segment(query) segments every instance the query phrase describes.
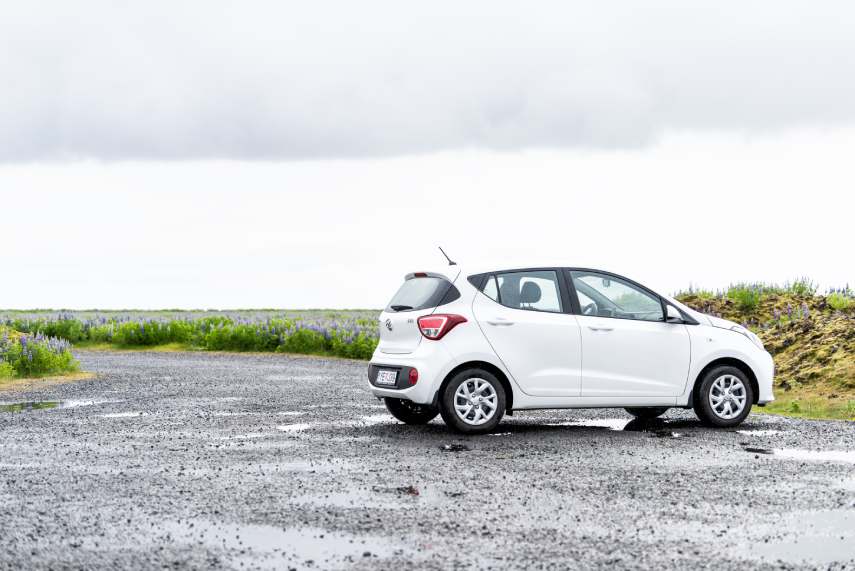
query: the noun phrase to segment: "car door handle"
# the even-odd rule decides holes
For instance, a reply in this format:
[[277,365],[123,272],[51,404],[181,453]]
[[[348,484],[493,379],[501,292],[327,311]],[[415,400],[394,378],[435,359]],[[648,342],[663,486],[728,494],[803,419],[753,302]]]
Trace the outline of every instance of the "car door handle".
[[515,323],[502,318],[498,318],[494,320],[488,320],[487,323],[494,326],[509,326],[514,324]]
[[608,332],[613,331],[613,327],[605,327],[589,326],[589,329],[596,332]]

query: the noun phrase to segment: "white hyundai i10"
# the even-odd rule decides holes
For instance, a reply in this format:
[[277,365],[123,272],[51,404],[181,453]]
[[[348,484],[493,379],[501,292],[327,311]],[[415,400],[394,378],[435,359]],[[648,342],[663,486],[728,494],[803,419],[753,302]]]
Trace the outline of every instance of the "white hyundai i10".
[[773,360],[754,333],[735,323],[696,312],[677,301],[613,273],[585,268],[547,267],[466,272],[454,265],[440,271],[410,273],[380,317],[380,340],[368,369],[371,393],[384,400],[390,413],[407,424],[426,424],[440,413],[446,424],[456,431],[472,434],[493,431],[505,413],[528,409],[622,407],[637,418],[656,418],[672,407],[692,408],[704,424],[717,427],[733,427],[744,421],[752,406],[772,402]]

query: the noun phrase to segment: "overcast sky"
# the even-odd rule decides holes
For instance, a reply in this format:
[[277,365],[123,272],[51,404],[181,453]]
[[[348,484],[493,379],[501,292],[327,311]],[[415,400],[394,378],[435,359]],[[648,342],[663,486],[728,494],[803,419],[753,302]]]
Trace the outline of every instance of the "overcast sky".
[[738,280],[784,280],[805,274],[826,286],[855,285],[851,230],[855,221],[855,5],[847,2],[599,2],[186,2],[0,2],[0,236],[0,307],[379,307],[387,301],[404,272],[441,262],[434,248],[441,243],[462,263],[512,264],[545,259],[622,271],[668,293],[691,283],[719,288]]

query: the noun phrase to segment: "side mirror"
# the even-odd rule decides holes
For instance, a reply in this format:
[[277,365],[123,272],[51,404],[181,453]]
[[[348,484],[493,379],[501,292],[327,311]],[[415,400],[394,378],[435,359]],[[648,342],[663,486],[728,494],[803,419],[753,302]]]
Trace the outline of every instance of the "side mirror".
[[674,306],[670,305],[666,305],[666,323],[676,323],[681,324],[685,322],[681,314]]

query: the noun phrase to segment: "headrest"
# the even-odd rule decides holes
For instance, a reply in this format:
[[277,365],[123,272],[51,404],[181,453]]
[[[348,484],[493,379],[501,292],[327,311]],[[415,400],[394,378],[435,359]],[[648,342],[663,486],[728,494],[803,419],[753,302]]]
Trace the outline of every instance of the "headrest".
[[541,299],[541,288],[534,282],[529,281],[524,283],[521,292],[520,304],[533,304],[539,302]]

